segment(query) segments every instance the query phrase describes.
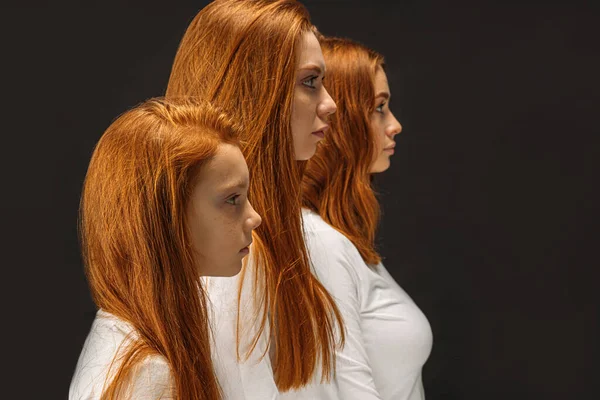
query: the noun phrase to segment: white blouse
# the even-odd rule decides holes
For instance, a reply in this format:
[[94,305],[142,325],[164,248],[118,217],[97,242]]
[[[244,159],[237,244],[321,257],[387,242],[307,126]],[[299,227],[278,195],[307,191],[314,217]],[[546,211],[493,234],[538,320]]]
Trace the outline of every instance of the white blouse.
[[[102,310],[99,310],[92,325],[79,358],[69,391],[69,400],[86,400],[99,399],[110,372],[109,384],[114,376],[118,364],[109,372],[109,367],[116,355],[123,355],[123,349],[135,334],[134,329],[130,324],[113,315]],[[129,387],[131,399],[159,399],[163,400],[172,399],[172,385],[170,369],[165,359],[161,355],[148,356],[135,370],[133,383]]]
[[[261,358],[267,347],[267,336],[269,332],[269,326],[264,330],[255,349],[246,361],[238,361],[236,351],[236,336],[238,308],[238,293],[241,273],[233,277],[203,277],[209,298],[212,313],[210,316],[214,342],[212,350],[214,365],[219,382],[223,390],[224,400],[277,400],[278,390],[275,382],[268,352]],[[253,274],[249,270],[245,277],[241,295],[240,309],[242,321],[240,355],[244,355],[250,344],[250,340],[257,331],[256,325],[252,323],[256,312],[253,299]],[[253,268],[255,264],[250,261],[247,268]]]
[[[216,375],[222,390],[224,400],[277,400],[278,391],[275,383],[268,352],[261,360],[260,356],[266,349],[266,336],[269,332],[268,325],[248,361],[238,362],[236,350],[237,297],[241,273],[233,277],[202,277],[208,297],[209,316],[212,335],[211,352]],[[134,330],[131,325],[110,314],[100,310],[97,314],[79,359],[69,392],[69,400],[86,400],[99,399],[107,376],[108,368],[120,346]],[[133,386],[132,399],[145,399],[152,400],[172,398],[170,390],[171,378],[169,366],[162,356],[152,356],[143,362]],[[248,273],[243,286],[241,308],[243,323],[242,343],[240,349],[241,355],[248,347],[250,338],[254,336],[257,328],[251,323],[254,312],[252,297],[252,274]]]
[[392,278],[382,264],[371,266],[367,265],[354,245],[342,234],[329,225],[316,213],[303,209],[303,219],[306,243],[312,263],[314,273],[336,301],[344,320],[346,328],[346,344],[337,354],[336,377],[330,383],[320,384],[320,376],[315,376],[312,384],[302,389],[282,394],[281,399],[387,400],[420,400],[425,398],[421,375],[422,368],[430,353],[432,346],[432,334],[430,326],[425,316],[401,287]]

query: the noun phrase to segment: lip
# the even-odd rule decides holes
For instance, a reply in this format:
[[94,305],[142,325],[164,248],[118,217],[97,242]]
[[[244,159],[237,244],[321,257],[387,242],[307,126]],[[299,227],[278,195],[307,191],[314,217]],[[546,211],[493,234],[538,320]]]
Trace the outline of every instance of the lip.
[[240,250],[240,253],[244,254],[248,254],[249,252],[249,248],[252,243],[251,241],[248,245]]
[[314,135],[322,139],[325,137],[325,133],[329,128],[329,126],[327,124],[319,129],[311,133]]
[[392,154],[396,151],[394,149],[396,145],[395,143],[392,144],[384,148],[383,151],[387,152],[391,154]]

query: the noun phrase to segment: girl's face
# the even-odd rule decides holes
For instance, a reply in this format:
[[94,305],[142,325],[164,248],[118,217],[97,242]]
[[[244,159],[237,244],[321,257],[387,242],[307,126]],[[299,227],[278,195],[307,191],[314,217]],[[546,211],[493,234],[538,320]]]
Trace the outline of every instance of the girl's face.
[[191,241],[200,275],[211,276],[234,276],[241,270],[242,260],[249,252],[249,247],[252,241],[252,231],[260,225],[261,219],[249,202],[247,196],[249,181],[249,172],[244,158],[238,146],[227,144],[221,144],[215,157],[205,164],[198,172],[187,209],[187,220],[191,235]]
[[380,66],[376,72],[374,79],[375,97],[375,104],[376,108],[371,117],[371,127],[375,136],[375,152],[370,171],[372,173],[382,172],[388,169],[390,165],[390,158],[394,153],[395,144],[394,139],[395,135],[402,131],[402,127],[389,108],[390,92],[386,74]]
[[316,37],[311,31],[303,35],[299,49],[292,113],[291,126],[296,160],[306,160],[313,156],[316,150],[317,143],[326,135],[329,127],[327,122],[328,116],[336,111],[336,105],[323,85],[323,81],[325,70],[325,64],[320,45]]

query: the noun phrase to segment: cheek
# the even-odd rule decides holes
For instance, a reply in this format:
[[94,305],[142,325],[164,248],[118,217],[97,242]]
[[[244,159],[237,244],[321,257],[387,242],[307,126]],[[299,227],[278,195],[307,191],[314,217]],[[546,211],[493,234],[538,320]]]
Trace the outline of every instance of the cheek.
[[[235,235],[238,230],[234,221],[228,216],[226,211],[213,220],[206,236],[212,250],[215,251],[220,252],[235,244]],[[219,254],[215,255],[219,257]]]
[[198,253],[203,254],[206,252],[206,244],[210,237],[207,235],[208,229],[211,225],[205,219],[199,216],[194,212],[190,212],[188,215],[187,221],[191,237],[190,239],[194,248]]
[[379,122],[375,119],[373,119],[371,125],[375,142],[375,146],[377,153],[381,152],[383,150],[384,142],[384,133],[383,128]]
[[384,146],[385,147],[387,140],[386,141],[385,127],[382,125],[380,125],[378,129],[378,141],[380,150],[383,150]]
[[296,92],[294,98],[294,102],[292,110],[292,122],[296,124],[299,127],[304,127],[313,123],[314,116],[316,113],[316,105],[313,105],[310,97],[305,93],[300,92]]
[[204,207],[201,215],[192,213],[188,214],[188,222],[192,238],[191,237],[195,250],[204,257],[209,259],[218,257],[220,251],[230,240],[231,225],[226,219],[222,210],[210,209],[210,207]]

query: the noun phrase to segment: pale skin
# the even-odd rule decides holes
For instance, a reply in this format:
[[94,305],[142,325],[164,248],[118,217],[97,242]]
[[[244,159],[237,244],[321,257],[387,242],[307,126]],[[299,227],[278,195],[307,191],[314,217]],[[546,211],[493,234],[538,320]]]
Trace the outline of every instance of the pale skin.
[[394,153],[395,142],[393,137],[402,131],[402,126],[391,111],[389,107],[389,103],[391,96],[387,77],[383,68],[378,67],[374,77],[375,101],[376,108],[371,117],[371,127],[375,135],[375,152],[370,172],[375,173],[383,172],[389,168],[390,164],[390,158]]
[[326,135],[329,128],[328,117],[336,111],[336,105],[323,85],[325,70],[325,63],[319,42],[311,31],[302,35],[298,57],[298,68],[296,72],[296,83],[294,91],[291,125],[296,160],[307,160],[315,154],[318,142]]
[[191,240],[200,276],[234,276],[240,272],[243,258],[249,253],[249,247],[252,242],[252,231],[260,225],[261,219],[248,201],[249,174],[246,162],[239,148],[234,145],[224,143],[219,146],[218,153],[198,171],[187,208],[187,220],[191,235]]

